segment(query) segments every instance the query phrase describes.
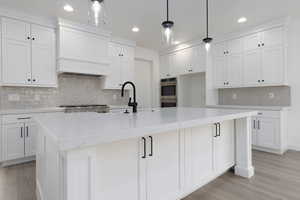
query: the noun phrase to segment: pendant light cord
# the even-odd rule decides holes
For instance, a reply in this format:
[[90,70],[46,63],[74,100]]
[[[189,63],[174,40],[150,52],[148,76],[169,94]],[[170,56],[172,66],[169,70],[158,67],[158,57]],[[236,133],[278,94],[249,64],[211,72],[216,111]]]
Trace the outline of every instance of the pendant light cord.
[[167,21],[169,21],[169,0],[167,0]]
[[208,33],[209,25],[208,15],[209,9],[208,0],[206,0],[206,26],[207,30],[206,28],[207,37],[208,37]]

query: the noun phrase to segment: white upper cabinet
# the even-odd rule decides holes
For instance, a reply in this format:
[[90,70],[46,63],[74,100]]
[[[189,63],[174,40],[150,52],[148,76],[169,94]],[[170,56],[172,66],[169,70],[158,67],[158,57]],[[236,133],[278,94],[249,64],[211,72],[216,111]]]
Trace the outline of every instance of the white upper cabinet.
[[32,43],[32,83],[36,85],[46,85],[44,86],[50,85],[56,83],[57,79],[56,71],[54,66],[56,65],[55,56],[56,58],[55,51],[55,31],[51,29],[33,25],[31,27],[31,33],[33,42]]
[[120,44],[111,42],[109,46],[109,52],[110,64],[108,69],[108,73],[104,78],[104,89],[121,89],[122,86],[124,82],[129,81],[134,81],[134,66],[135,48],[131,46],[121,45]]
[[25,23],[20,21],[13,20],[5,18],[2,18],[2,49],[3,61],[2,78],[3,84],[20,85],[31,84],[31,49],[30,28],[30,24]]
[[175,76],[175,74],[170,70],[174,67],[172,66],[171,66],[173,62],[172,63],[172,59],[176,56],[175,55],[169,54],[167,55],[160,56],[160,77],[163,78],[169,78],[173,76]]
[[240,38],[227,42],[220,43],[214,46],[213,57],[213,62],[215,77],[215,86],[219,88],[233,87],[236,86],[240,85],[242,83],[243,75],[242,77],[243,58],[242,54],[243,50],[243,39]]
[[[215,74],[215,85],[217,88],[236,87],[245,87],[285,85],[287,84],[286,71],[286,59],[285,55],[286,47],[284,38],[285,32],[284,27],[276,27],[240,38],[221,43],[214,46],[213,63]],[[222,57],[224,57],[222,65],[220,62]],[[221,69],[219,66],[225,66]],[[224,77],[220,78],[222,73]],[[223,80],[223,84],[222,86],[221,80]]]
[[2,79],[3,85],[14,86],[30,86],[51,87],[55,87],[57,84],[55,61],[55,34],[54,29],[44,27],[6,18],[2,18],[2,55],[3,53]]
[[206,52],[203,46],[197,46],[189,47],[184,49],[178,50],[172,53],[164,55],[160,57],[160,70],[161,78],[175,77],[175,76],[193,73],[204,72],[206,71]]
[[64,72],[75,73],[97,75],[106,75],[108,72],[109,61],[108,50],[110,38],[110,33],[107,33],[94,27],[89,26],[66,21],[62,20],[59,20],[59,24],[58,35],[59,39],[58,50],[58,72]]

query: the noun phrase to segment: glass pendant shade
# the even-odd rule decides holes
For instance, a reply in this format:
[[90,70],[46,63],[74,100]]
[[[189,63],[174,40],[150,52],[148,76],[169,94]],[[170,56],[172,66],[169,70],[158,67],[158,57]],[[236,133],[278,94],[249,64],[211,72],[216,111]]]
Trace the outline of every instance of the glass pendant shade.
[[89,22],[94,25],[97,26],[101,26],[105,24],[106,22],[106,12],[104,4],[104,0],[88,0],[89,6]]
[[174,23],[171,21],[166,21],[162,23],[162,38],[163,44],[167,45],[171,45],[173,42],[174,37],[174,33],[173,29]]

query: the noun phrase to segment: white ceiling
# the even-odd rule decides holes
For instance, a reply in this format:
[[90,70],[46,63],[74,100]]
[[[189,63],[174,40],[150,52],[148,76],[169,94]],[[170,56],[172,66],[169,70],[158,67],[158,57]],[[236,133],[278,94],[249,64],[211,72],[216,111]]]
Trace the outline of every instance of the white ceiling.
[[[105,0],[108,14],[110,18],[110,28],[114,35],[136,41],[138,45],[154,49],[161,49],[161,23],[165,18],[165,0]],[[210,0],[210,10],[211,14],[210,31],[213,35],[231,32],[250,26],[256,25],[272,19],[289,15],[293,13],[299,12],[300,4],[300,0]],[[10,8],[27,12],[31,14],[54,18],[61,17],[81,22],[87,22],[87,5],[89,0],[0,0],[0,6]],[[170,0],[170,17],[175,23],[175,39],[181,41],[188,41],[205,35],[205,0]],[[75,8],[75,13],[65,13],[62,8],[66,1]],[[237,23],[237,19],[242,16],[248,17],[248,22],[242,25]],[[134,24],[140,28],[140,33],[133,33],[131,30]]]

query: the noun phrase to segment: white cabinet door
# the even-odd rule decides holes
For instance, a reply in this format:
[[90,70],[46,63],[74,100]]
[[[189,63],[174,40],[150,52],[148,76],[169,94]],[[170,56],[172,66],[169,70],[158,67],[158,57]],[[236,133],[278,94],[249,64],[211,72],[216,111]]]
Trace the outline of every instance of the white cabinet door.
[[[214,138],[214,154],[215,152],[214,160],[216,173],[221,173],[233,166],[235,162],[235,158],[234,127],[234,122],[233,120],[231,121],[226,121],[221,123],[220,130],[220,136]],[[212,134],[215,136],[215,132]]]
[[15,123],[11,124],[4,124],[3,127],[3,151],[4,157],[3,155],[3,160],[11,160],[21,158],[25,157],[24,156],[24,144],[25,130],[24,123]]
[[206,70],[206,51],[204,47],[202,46],[192,47],[193,51],[192,64],[192,72],[205,72]]
[[[180,153],[179,142],[179,133],[170,132],[153,136],[153,156],[148,158],[147,159],[147,194],[148,200],[172,200],[177,199],[179,194],[180,188],[180,170],[179,157]],[[147,148],[151,150],[151,147]]]
[[2,52],[3,64],[2,75],[4,84],[13,85],[18,85],[31,84],[31,51],[30,28],[30,24],[19,21],[3,18],[2,21]]
[[262,42],[264,47],[269,47],[279,46],[283,45],[284,41],[284,32],[282,27],[278,28],[275,28],[265,31],[261,33],[262,37]]
[[244,40],[244,50],[247,51],[251,51],[255,50],[259,48],[261,43],[261,34],[259,33],[255,33],[257,34],[253,34],[245,37]]
[[241,86],[243,83],[243,54],[229,54],[231,55],[227,56],[228,60],[227,71],[227,78],[228,86]]
[[219,88],[225,87],[225,83],[227,80],[227,57],[225,56],[221,57],[216,57],[214,60],[214,69],[215,83],[216,87],[221,87]]
[[47,86],[56,85],[56,76],[55,43],[55,34],[54,30],[36,25],[31,25],[32,49],[32,83],[36,85]]
[[280,122],[279,119],[271,118],[257,118],[258,123],[257,124],[257,146],[269,148],[276,149],[279,147],[279,139],[280,125],[279,127]]
[[36,142],[38,131],[38,125],[33,122],[29,123],[26,123],[25,126],[25,135],[24,133],[25,139],[25,156],[32,156],[36,155]]
[[134,60],[132,59],[121,57],[121,84],[125,83],[126,81],[130,81],[134,82],[134,76],[135,72],[134,69],[135,71],[134,64]]
[[121,58],[120,60],[121,52],[121,48],[119,45],[113,44],[111,43],[109,46],[109,60],[110,58],[109,72],[107,76],[105,77],[104,88],[105,89],[120,89],[121,87]]
[[235,54],[239,54],[243,52],[243,47],[244,43],[243,45],[244,39],[242,38],[237,38],[239,39],[235,39],[228,42],[228,54],[230,55]]
[[139,169],[139,153],[139,139],[133,139],[113,143],[100,145],[97,149],[97,167],[96,182],[95,184],[97,187],[95,191],[96,192],[95,199],[116,200],[124,199],[133,200],[144,200],[138,196],[141,195],[139,190],[141,182],[140,179],[140,172],[143,171]]
[[189,129],[185,129],[184,135],[185,147],[185,155],[184,153],[185,159],[185,165],[184,170],[185,168],[185,182],[184,184],[188,191],[201,185],[206,181],[208,177],[212,176],[214,172],[213,163],[213,134],[212,136],[213,127],[206,125],[202,126]]
[[170,65],[170,55],[163,55],[165,56],[161,56],[160,59],[160,76],[161,78],[165,78],[170,77],[170,69],[169,71]]
[[261,76],[261,51],[259,50],[252,50],[254,51],[249,51],[245,53],[244,58],[244,75],[243,73],[244,80],[244,84],[247,85],[258,85],[260,84]]
[[284,69],[285,65],[284,60],[284,51],[282,46],[278,46],[276,47],[264,47],[262,50],[262,74],[261,78],[262,84],[280,84],[284,82]]
[[213,57],[221,57],[225,56],[226,52],[227,50],[228,52],[227,43],[228,42],[225,42],[221,43],[214,45],[213,52]]
[[186,69],[188,68],[188,61],[189,51],[187,50],[180,50],[173,54],[173,61],[170,67],[174,67],[174,70],[176,74],[182,74],[186,73]]

